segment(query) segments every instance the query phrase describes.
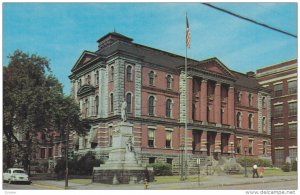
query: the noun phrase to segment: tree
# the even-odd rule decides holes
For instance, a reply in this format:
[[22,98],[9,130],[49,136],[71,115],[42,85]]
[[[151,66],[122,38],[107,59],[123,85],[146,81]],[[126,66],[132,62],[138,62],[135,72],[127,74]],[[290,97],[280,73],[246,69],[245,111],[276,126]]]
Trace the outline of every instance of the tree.
[[54,130],[58,130],[64,134],[66,126],[66,116],[70,117],[69,124],[74,130],[80,134],[84,134],[87,126],[80,118],[80,112],[77,104],[69,97],[64,97],[62,85],[51,73],[48,60],[44,57],[26,54],[24,52],[17,50],[12,55],[8,56],[10,60],[7,67],[3,67],[3,129],[9,150],[6,151],[6,163],[8,167],[12,167],[14,162],[12,152],[12,145],[16,145],[18,149],[17,152],[21,154],[24,162],[24,166],[30,173],[30,160],[36,149],[37,145],[37,141],[36,136],[38,132],[48,133]]

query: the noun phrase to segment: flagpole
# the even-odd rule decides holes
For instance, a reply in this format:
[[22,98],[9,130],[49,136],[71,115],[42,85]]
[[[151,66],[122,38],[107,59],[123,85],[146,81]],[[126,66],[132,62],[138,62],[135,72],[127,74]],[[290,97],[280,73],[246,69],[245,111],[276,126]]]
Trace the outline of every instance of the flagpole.
[[[185,164],[185,179],[187,179],[187,128],[188,112],[188,89],[187,72],[187,43],[185,49],[186,47],[185,63],[185,73],[186,95],[186,106],[185,125],[184,140],[185,156],[184,154]],[[187,11],[186,13],[186,19],[187,17]]]

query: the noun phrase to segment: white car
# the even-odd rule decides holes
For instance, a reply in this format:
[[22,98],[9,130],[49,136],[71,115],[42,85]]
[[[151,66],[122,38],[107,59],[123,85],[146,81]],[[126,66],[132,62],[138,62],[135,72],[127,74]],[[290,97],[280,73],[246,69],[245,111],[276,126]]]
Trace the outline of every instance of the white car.
[[3,178],[4,182],[7,182],[11,184],[11,183],[16,182],[24,182],[30,184],[31,182],[28,175],[25,171],[24,169],[16,168],[12,168],[8,169],[5,173],[4,171]]

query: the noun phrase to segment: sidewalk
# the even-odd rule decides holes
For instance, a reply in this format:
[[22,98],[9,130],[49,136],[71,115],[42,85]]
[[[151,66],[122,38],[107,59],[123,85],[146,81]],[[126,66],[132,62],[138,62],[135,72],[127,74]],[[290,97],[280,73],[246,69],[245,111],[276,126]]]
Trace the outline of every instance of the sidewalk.
[[[234,185],[250,184],[263,183],[267,183],[284,181],[288,181],[297,180],[297,175],[293,176],[271,176],[263,178],[241,177],[236,178],[231,176],[206,176],[206,180],[201,182],[201,177],[200,180],[200,185],[198,185],[198,182],[184,182],[161,184],[157,184],[154,182],[149,183],[148,189],[153,190],[160,190],[191,189],[197,189],[201,190],[210,187],[215,187],[217,188],[221,186]],[[68,184],[68,189],[71,190],[144,190],[144,184],[130,184],[114,185],[94,183],[80,184],[75,183],[71,180]],[[40,181],[35,181],[31,184],[43,188],[58,190],[64,190],[65,182],[64,180],[60,181],[48,180],[38,180]]]

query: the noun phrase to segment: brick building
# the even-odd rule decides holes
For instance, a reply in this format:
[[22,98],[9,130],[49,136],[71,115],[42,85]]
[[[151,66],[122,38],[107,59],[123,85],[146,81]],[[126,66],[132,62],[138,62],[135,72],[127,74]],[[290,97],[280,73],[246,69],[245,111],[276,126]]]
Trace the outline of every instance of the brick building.
[[[90,120],[92,127],[87,136],[81,138],[72,133],[70,140],[76,154],[83,154],[89,151],[94,151],[97,157],[107,157],[112,145],[112,137],[116,125],[120,120],[121,104],[124,98],[127,102],[128,121],[134,124],[134,147],[139,159],[144,163],[163,162],[172,163],[174,173],[178,171],[180,153],[183,143],[185,115],[185,109],[188,109],[187,152],[189,163],[189,171],[195,165],[195,161],[199,156],[217,159],[221,156],[235,155],[239,157],[244,157],[244,151],[250,157],[270,158],[271,152],[271,144],[270,97],[268,91],[259,85],[253,72],[243,74],[230,70],[220,61],[216,58],[212,58],[202,61],[188,59],[188,95],[186,96],[185,74],[184,70],[185,58],[181,56],[142,45],[133,43],[133,39],[115,32],[109,33],[98,40],[98,50],[94,52],[84,51],[75,64],[69,77],[71,81],[71,94],[77,101],[82,111],[82,116]],[[186,108],[186,99],[188,103]]]
[[294,59],[281,63],[273,65],[257,70],[257,78],[260,84],[269,89],[272,90],[271,96],[272,114],[273,112],[272,121],[272,151],[273,163],[276,165],[281,165],[286,162],[288,156],[292,162],[293,161],[296,160],[297,156],[297,59]]

